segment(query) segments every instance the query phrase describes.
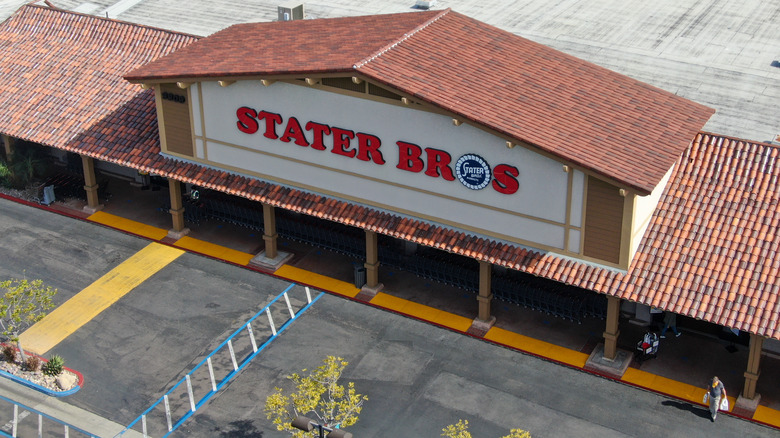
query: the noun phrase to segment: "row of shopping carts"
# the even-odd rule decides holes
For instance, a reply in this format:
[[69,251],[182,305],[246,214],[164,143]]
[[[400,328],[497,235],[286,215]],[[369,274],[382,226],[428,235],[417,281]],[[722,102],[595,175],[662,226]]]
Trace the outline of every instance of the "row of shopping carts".
[[277,231],[279,235],[288,239],[308,244],[359,259],[365,258],[365,235],[358,229],[324,221],[318,224],[295,218],[280,215],[276,221]]
[[[211,197],[201,196],[197,199],[193,199],[185,207],[185,219],[197,225],[202,221],[211,218],[225,222],[259,231],[263,231],[264,227],[263,213],[262,208],[258,208],[257,203],[235,201],[226,199],[219,197]],[[189,214],[186,212],[190,210]]]
[[427,251],[427,248],[419,248],[414,254],[395,260],[396,268],[404,270],[425,278],[473,292],[477,292],[479,287],[479,278],[478,265],[469,259],[441,251],[437,254],[433,251]]
[[581,323],[583,318],[589,316],[604,319],[606,315],[606,297],[575,287],[556,283],[548,280],[538,278],[522,273],[508,273],[503,275],[494,275],[492,282],[493,292],[496,298],[508,302],[546,313],[553,316]]
[[[492,281],[492,289],[496,298],[565,319],[580,322],[584,317],[591,316],[603,319],[606,315],[606,297],[578,288],[557,283],[515,271],[495,272]],[[382,265],[410,272],[428,279],[476,293],[479,287],[479,268],[477,263],[470,259],[443,251],[420,246],[412,254],[405,254],[403,249],[393,244],[393,240],[383,236],[379,240],[379,259]],[[282,237],[360,259],[365,258],[365,235],[361,230],[325,221],[314,221],[286,212],[280,212],[276,219],[277,233]],[[262,208],[251,202],[210,191],[190,200],[185,209],[185,219],[196,224],[205,219],[211,218],[260,231],[264,229]]]
[[[82,175],[75,174],[67,172],[59,172],[46,178],[37,188],[37,192],[34,197],[41,201],[44,199],[44,189],[47,187],[52,187],[54,193],[55,199],[73,199],[86,200],[85,182]],[[111,194],[108,190],[109,179],[103,177],[98,184],[98,197],[101,202],[106,202],[111,198]]]

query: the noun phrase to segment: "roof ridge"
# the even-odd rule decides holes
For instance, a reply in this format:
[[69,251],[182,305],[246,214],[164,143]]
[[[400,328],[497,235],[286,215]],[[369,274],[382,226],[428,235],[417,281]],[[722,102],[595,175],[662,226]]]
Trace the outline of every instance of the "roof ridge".
[[452,8],[447,8],[442,11],[418,26],[411,31],[405,34],[399,39],[381,48],[372,54],[364,58],[353,65],[353,69],[358,69],[360,68],[369,62],[375,59],[420,31],[450,12]]

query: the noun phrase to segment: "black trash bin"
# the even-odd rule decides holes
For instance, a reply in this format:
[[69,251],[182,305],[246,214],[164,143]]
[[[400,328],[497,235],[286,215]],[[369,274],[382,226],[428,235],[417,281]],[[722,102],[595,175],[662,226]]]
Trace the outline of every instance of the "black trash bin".
[[354,283],[356,288],[362,288],[366,283],[366,268],[359,265],[354,265]]

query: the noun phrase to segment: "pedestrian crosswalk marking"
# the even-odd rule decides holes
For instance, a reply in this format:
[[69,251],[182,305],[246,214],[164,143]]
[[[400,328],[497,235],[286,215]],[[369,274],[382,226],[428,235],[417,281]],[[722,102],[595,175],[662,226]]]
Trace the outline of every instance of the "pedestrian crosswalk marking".
[[20,335],[22,346],[31,352],[42,355],[58,344],[122,297],[179,257],[185,251],[157,243],[151,243],[83,290],[61,305]]

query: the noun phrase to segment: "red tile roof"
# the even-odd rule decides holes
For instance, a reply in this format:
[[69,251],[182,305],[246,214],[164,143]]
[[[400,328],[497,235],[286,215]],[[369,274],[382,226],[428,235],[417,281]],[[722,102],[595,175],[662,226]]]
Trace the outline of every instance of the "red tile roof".
[[625,281],[633,285],[633,292],[620,294],[625,298],[670,310],[732,328],[780,339],[780,226],[780,150],[778,146],[700,133],[679,161]]
[[48,145],[59,145],[72,138],[126,104],[138,94],[139,88],[122,80],[121,74],[169,53],[194,41],[197,37],[118,21],[36,6],[23,6],[11,17],[0,25],[0,51],[3,55],[0,70],[2,85],[0,92],[0,132],[19,138]]
[[651,192],[714,111],[706,107],[449,10],[356,17],[245,24],[232,26],[171,55],[130,72],[125,78],[137,82],[159,80],[275,75],[299,75],[347,72],[366,77],[395,89],[406,95],[444,109],[465,120],[488,127],[516,141],[527,142],[566,161],[591,170],[645,194]]

